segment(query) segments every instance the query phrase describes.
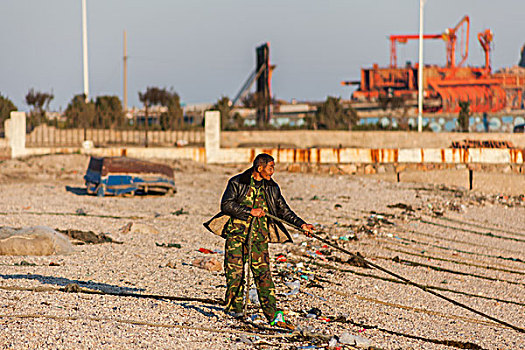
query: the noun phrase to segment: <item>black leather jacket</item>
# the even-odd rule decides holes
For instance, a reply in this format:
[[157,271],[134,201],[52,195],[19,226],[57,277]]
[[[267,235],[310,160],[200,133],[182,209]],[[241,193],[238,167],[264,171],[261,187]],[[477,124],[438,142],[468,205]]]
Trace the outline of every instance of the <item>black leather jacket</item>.
[[[213,221],[225,216],[237,218],[243,220],[249,220],[251,208],[240,204],[244,199],[249,189],[253,169],[251,168],[235,176],[230,179],[221,200],[221,212],[204,224],[207,229],[224,237],[224,226],[226,222],[222,225],[213,225]],[[265,196],[270,214],[278,217],[299,227],[306,223],[305,221],[298,217],[290,208],[283,197],[279,187],[273,179],[269,180],[263,179],[263,189],[265,192]],[[282,223],[273,220],[268,218],[270,233],[270,242],[291,242],[292,240],[288,232]]]

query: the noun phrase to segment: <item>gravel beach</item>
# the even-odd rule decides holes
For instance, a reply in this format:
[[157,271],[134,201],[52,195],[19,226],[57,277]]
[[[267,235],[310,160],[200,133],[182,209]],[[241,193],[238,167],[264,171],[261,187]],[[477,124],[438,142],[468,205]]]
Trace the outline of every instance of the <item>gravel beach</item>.
[[[265,329],[267,325],[245,324],[225,314],[218,300],[224,298],[225,280],[223,271],[212,271],[193,265],[196,259],[216,259],[222,266],[224,240],[206,231],[202,223],[218,212],[220,199],[228,178],[247,168],[248,164],[227,166],[205,165],[188,161],[155,160],[175,168],[177,192],[172,196],[99,197],[86,195],[83,178],[89,159],[82,155],[55,155],[18,160],[7,160],[0,163],[0,226],[16,227],[45,226],[60,230],[76,230],[107,234],[115,242],[98,244],[75,244],[73,254],[45,256],[0,256],[0,349],[178,349],[325,348],[329,346],[353,349],[354,345],[340,343],[345,332],[368,339],[373,349],[525,349],[525,334],[493,321],[404,283],[376,269],[355,266],[348,256],[315,240],[293,231],[294,243],[271,245],[272,269],[277,289],[279,306],[303,334],[293,334]],[[484,190],[466,191],[464,174],[452,172],[410,174],[397,184],[393,177],[289,173],[284,164],[278,164],[275,178],[290,206],[297,214],[323,231],[320,235],[386,269],[479,311],[520,328],[525,327],[525,176],[516,174],[485,174],[478,177],[484,184]],[[130,223],[138,223],[156,229],[151,232],[125,232],[122,228]],[[202,299],[193,301],[167,298],[140,297],[133,294]],[[250,304],[250,315],[263,314],[254,305]],[[212,255],[199,252],[199,247],[218,252]],[[498,188],[498,178],[505,175],[504,188]]]

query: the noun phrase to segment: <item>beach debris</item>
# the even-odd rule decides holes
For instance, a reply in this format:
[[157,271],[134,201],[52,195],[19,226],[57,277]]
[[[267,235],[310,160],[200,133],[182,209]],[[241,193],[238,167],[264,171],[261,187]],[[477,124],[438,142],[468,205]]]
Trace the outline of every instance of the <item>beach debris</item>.
[[250,317],[251,321],[255,324],[266,324],[267,320],[260,315],[261,314],[255,313],[257,314],[252,314]]
[[84,179],[86,184],[86,189],[89,194],[95,194],[100,197],[107,195],[134,195],[140,193],[144,194],[153,193],[159,193],[170,194],[176,191],[173,169],[169,166],[125,157],[91,157]]
[[222,265],[218,260],[213,257],[200,257],[202,258],[197,258],[193,260],[192,265],[210,271],[221,271],[222,269]]
[[350,333],[345,331],[339,337],[339,342],[343,344],[346,344],[360,348],[368,348],[371,346],[371,342],[369,339],[362,337],[358,335],[354,335]]
[[515,149],[516,147],[510,141],[492,140],[475,140],[465,139],[460,141],[453,141],[451,144],[451,148],[459,149],[480,148]]
[[217,253],[209,249],[205,248],[202,248],[202,247],[198,249],[198,251],[204,254],[215,254]]
[[415,211],[411,205],[408,205],[404,203],[398,202],[398,203],[390,205],[387,205],[388,208],[396,208],[411,212]]
[[111,237],[103,233],[96,233],[92,231],[84,231],[73,229],[57,229],[55,230],[69,237],[74,240],[73,244],[77,245],[88,244],[113,243],[121,244],[121,242],[114,241]]
[[82,208],[80,208],[76,210],[75,213],[80,216],[86,216],[87,214],[87,212]]
[[25,260],[23,260],[19,263],[14,263],[14,266],[36,266],[36,264],[35,263],[31,263]]
[[253,343],[246,335],[242,334],[239,337],[239,341],[245,344],[249,345],[253,345]]
[[276,261],[279,262],[286,262],[287,260],[287,258],[283,255],[279,255],[276,257]]
[[68,283],[63,289],[63,291],[70,293],[79,293],[83,290],[82,289],[78,284],[74,283]]
[[135,234],[158,234],[159,230],[155,227],[154,226],[143,223],[137,223],[131,222],[120,228],[119,232],[123,234],[128,234],[126,233]]
[[68,254],[73,252],[73,248],[67,236],[47,226],[36,226],[19,229],[6,227],[0,227],[0,255],[28,255],[39,256],[59,254]]
[[249,291],[249,298],[251,303],[257,306],[261,305],[260,304],[257,291],[256,288],[252,287]]
[[320,309],[313,307],[315,308],[310,309],[307,313],[307,318],[318,318],[322,313]]
[[284,295],[289,296],[298,294],[300,292],[300,288],[301,284],[299,280],[294,280],[296,281],[289,282],[285,282],[285,285],[292,289],[290,290],[292,291],[285,293],[284,294]]
[[357,267],[366,268],[370,268],[370,267],[366,262],[361,254],[362,253],[356,252],[355,255],[348,258],[346,260],[341,258],[337,256],[333,257],[329,257],[326,259],[336,262],[344,264],[348,264]]
[[159,247],[173,248],[177,248],[179,249],[181,248],[181,244],[175,243],[161,243],[155,242],[155,245]]
[[171,268],[175,269],[174,268],[176,267],[176,263],[172,262],[174,261],[169,261],[166,265],[166,267]]
[[180,209],[175,211],[170,214],[178,216],[183,215],[188,215],[189,213],[189,212],[184,210],[184,208],[182,208]]

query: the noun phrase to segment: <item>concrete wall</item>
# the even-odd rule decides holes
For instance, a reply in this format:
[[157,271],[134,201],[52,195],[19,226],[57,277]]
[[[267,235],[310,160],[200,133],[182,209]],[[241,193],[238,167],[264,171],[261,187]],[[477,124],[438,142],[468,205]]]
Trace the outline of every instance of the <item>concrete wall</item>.
[[508,133],[441,133],[425,132],[421,133],[413,132],[391,131],[333,131],[296,130],[292,131],[240,131],[236,132],[222,131],[221,146],[226,148],[243,147],[256,147],[275,148],[279,145],[283,148],[310,148],[314,147],[329,148],[345,147],[352,148],[396,148],[400,149],[409,148],[448,148],[453,141],[460,141],[465,139],[511,141],[517,148],[525,148],[525,133],[518,134]]
[[[221,138],[220,124],[220,113],[209,110],[206,114],[205,131],[205,139],[206,147],[118,147],[94,148],[86,144],[86,147],[25,147],[25,114],[21,112],[12,112],[8,128],[9,142],[12,157],[62,153],[79,153],[100,156],[126,156],[145,159],[152,158],[179,159],[191,159],[199,162],[216,163],[250,163],[257,154],[263,152],[271,154],[278,162],[287,163],[332,164],[399,164],[403,163],[434,164],[505,164],[522,166],[525,162],[525,146],[521,149],[491,149],[487,148],[469,149],[452,149],[447,147],[452,140],[473,139],[495,139],[496,135],[503,136],[497,140],[508,140],[519,145],[525,135],[497,134],[440,134],[396,133],[392,136],[389,132],[379,133],[358,133],[363,141],[372,144],[372,147],[359,148],[355,147],[329,147],[325,145],[336,143],[344,137],[354,140],[354,133],[329,131],[313,132],[245,132],[233,134],[237,135],[236,142],[240,143],[243,137],[258,139],[268,144],[273,138],[306,146],[318,144],[324,147],[312,148],[244,147],[226,148],[224,138],[231,137],[232,133]],[[435,142],[448,143],[443,147],[379,147],[387,140],[396,140],[400,145],[402,139],[405,145],[414,143],[413,138],[424,144]],[[436,136],[438,141],[428,141]],[[454,138],[446,140],[447,135]]]
[[[319,143],[332,144],[337,137],[348,137],[354,133],[344,132],[280,132],[240,133],[232,134],[238,136],[235,141],[242,145],[242,136],[249,137],[263,141],[268,147],[225,148],[224,138],[219,140],[220,126],[220,117],[217,112],[206,112],[206,132],[205,136],[207,160],[208,163],[247,163],[252,161],[257,154],[264,152],[272,155],[277,162],[296,163],[340,164],[345,163],[418,163],[422,164],[441,163],[449,163],[466,164],[475,163],[498,164],[524,164],[525,149],[489,149],[485,148],[473,149],[458,149],[430,147],[426,148],[418,147],[411,147],[405,148],[397,147],[383,148],[377,145],[381,138],[397,139],[386,132],[380,136],[375,133],[376,141],[370,139],[366,141],[375,145],[368,148],[345,147],[344,145],[333,147],[322,146],[315,148],[280,148],[272,147],[271,139],[276,137],[284,143],[297,142],[303,145],[310,143]],[[436,133],[421,134],[415,133],[398,133],[397,137],[411,142],[410,137],[415,136],[420,142]],[[360,133],[364,139],[373,136],[367,133]],[[449,144],[453,140],[448,140]]]

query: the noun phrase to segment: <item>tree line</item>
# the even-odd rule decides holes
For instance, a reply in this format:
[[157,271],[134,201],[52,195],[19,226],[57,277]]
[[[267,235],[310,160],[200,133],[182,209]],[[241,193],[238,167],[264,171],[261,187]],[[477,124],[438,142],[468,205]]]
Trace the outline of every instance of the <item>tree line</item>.
[[[137,128],[150,127],[151,129],[170,130],[183,127],[183,113],[180,103],[180,96],[175,92],[165,88],[149,87],[144,91],[139,93],[139,100],[143,103],[146,115],[142,118],[135,119],[127,118],[121,101],[118,96],[98,96],[94,99],[88,100],[84,94],[75,95],[68,104],[61,119],[49,116],[49,104],[54,98],[53,93],[37,91],[31,87],[25,97],[25,102],[30,108],[27,118],[27,127],[31,129],[42,124],[46,124],[61,128],[94,128],[98,129],[121,128]],[[11,110],[16,112],[17,108],[9,98],[0,94],[0,122],[3,127],[4,120],[9,119]],[[151,109],[157,106],[156,111],[152,116]]]
[[[46,124],[61,128],[93,128],[97,129],[122,128],[150,129],[155,130],[175,130],[184,128],[184,118],[179,95],[171,89],[155,87],[148,87],[143,91],[138,93],[139,100],[144,105],[144,115],[134,119],[126,117],[120,98],[116,96],[98,96],[94,99],[89,100],[82,94],[75,95],[68,104],[65,110],[63,120],[48,117],[49,103],[54,99],[53,93],[37,91],[31,87],[25,97],[25,102],[30,108],[27,120],[28,129],[31,129],[41,124]],[[365,130],[382,129],[381,124],[364,126],[358,125],[359,119],[357,112],[350,106],[343,106],[341,98],[328,96],[326,100],[316,105],[316,112],[307,114],[302,125],[291,126],[284,126],[280,128],[289,128],[323,130]],[[235,111],[229,98],[222,96],[210,109],[220,111],[222,128],[226,130],[261,129],[270,129],[278,127],[263,124],[257,120],[255,126],[247,126],[243,117]],[[410,130],[406,116],[408,108],[400,98],[385,98],[379,100],[379,106],[384,110],[401,111],[401,115],[398,119],[398,130]],[[0,127],[2,127],[4,120],[8,119],[11,111],[18,110],[11,100],[0,93]],[[277,104],[276,100],[264,101],[252,92],[240,100],[243,107],[259,109],[265,103]],[[457,130],[465,132],[469,129],[468,121],[470,114],[468,101],[460,104],[462,110],[459,114]]]

